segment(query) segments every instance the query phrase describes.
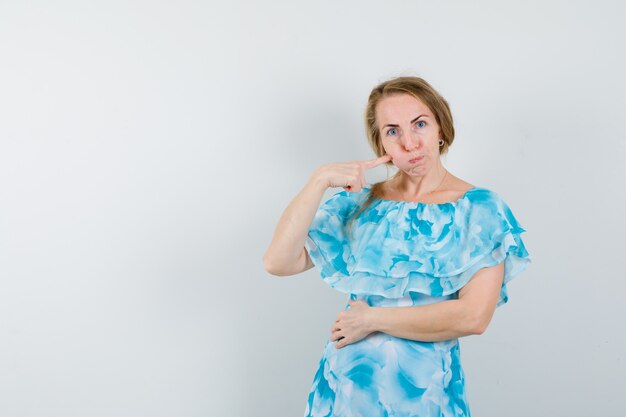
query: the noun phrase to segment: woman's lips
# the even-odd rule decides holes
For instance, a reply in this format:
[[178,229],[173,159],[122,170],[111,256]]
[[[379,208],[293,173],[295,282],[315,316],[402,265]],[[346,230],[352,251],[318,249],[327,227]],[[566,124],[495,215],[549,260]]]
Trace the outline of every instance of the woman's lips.
[[421,157],[418,157],[414,159],[409,160],[410,163],[414,163],[419,162],[423,160],[424,156],[419,156]]

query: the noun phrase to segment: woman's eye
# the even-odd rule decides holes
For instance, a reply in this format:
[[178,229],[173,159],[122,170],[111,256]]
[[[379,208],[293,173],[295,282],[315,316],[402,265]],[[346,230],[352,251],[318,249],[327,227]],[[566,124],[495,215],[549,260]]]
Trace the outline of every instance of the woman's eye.
[[387,134],[390,135],[395,135],[397,133],[396,129],[391,129],[389,130],[388,130]]
[[[419,121],[417,122],[416,123],[417,126],[418,124],[418,127],[422,127],[426,125],[426,122],[422,121]],[[423,123],[423,125],[419,125],[421,123]]]

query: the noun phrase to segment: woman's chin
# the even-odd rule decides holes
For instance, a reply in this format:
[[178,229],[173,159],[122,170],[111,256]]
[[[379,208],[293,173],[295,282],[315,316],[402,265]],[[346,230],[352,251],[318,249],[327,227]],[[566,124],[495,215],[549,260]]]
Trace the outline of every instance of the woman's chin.
[[422,166],[408,166],[401,170],[404,172],[408,175],[411,176],[423,176],[427,171],[426,167]]

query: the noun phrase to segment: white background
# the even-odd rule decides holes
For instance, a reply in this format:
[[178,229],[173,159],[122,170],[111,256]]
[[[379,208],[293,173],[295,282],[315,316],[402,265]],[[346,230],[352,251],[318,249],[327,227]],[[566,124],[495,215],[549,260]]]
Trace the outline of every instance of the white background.
[[[495,190],[510,206],[526,232],[522,236],[534,263],[508,286],[510,301],[498,309],[486,334],[460,339],[471,412],[478,416],[614,416],[626,414],[623,397],[626,368],[624,237],[626,130],[624,126],[626,7],[619,1],[475,1],[374,1],[235,2],[135,1],[1,1],[0,12],[0,413],[3,417],[60,416],[301,416],[329,329],[347,297],[324,284],[315,268],[294,277],[273,277],[264,271],[261,259],[283,210],[321,163],[374,158],[366,142],[362,118],[369,90],[379,82],[397,75],[417,75],[426,79],[450,102],[458,134],[443,165],[467,182]],[[367,173],[370,184],[392,174],[381,167]]]

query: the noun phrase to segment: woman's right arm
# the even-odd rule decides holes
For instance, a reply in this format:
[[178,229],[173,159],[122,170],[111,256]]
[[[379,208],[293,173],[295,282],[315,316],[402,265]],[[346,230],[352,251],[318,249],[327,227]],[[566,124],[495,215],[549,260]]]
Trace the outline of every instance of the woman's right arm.
[[283,276],[294,275],[314,267],[304,246],[308,230],[316,213],[328,184],[318,169],[313,173],[304,187],[289,204],[280,218],[269,247],[262,258],[265,270],[272,275]]
[[282,276],[294,275],[311,268],[313,265],[304,246],[309,229],[312,223],[326,189],[330,187],[341,187],[350,192],[360,192],[366,186],[365,171],[391,160],[389,154],[371,160],[324,164],[315,170],[302,190],[289,204],[280,218],[269,247],[262,258],[266,271],[273,275]]

